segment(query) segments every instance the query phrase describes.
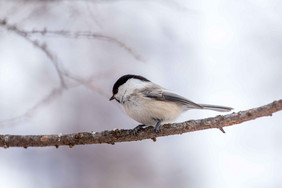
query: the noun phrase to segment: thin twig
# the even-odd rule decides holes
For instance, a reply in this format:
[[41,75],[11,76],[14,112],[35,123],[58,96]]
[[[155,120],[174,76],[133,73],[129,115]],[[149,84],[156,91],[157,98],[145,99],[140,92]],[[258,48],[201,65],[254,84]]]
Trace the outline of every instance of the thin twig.
[[81,38],[90,39],[95,39],[107,41],[117,44],[119,46],[124,49],[136,59],[136,60],[143,61],[141,57],[137,53],[133,51],[133,49],[129,47],[124,43],[117,39],[113,37],[98,33],[96,33],[89,31],[77,31],[57,30],[47,30],[46,28],[42,30],[37,30],[35,29],[31,31],[25,31],[25,32],[28,36],[32,36],[36,34],[39,34],[43,36],[59,37],[63,37],[75,39],[83,39]]
[[273,102],[269,104],[255,108],[235,113],[228,114],[223,116],[221,115],[215,117],[197,120],[192,120],[181,123],[169,124],[163,125],[160,129],[160,133],[155,133],[152,127],[148,127],[144,129],[139,131],[137,135],[133,135],[133,130],[122,130],[117,129],[109,131],[95,132],[85,132],[72,134],[68,134],[62,135],[63,134],[53,135],[25,135],[27,136],[19,135],[0,135],[0,146],[5,148],[10,147],[34,147],[53,146],[58,147],[62,145],[67,145],[71,147],[75,145],[94,144],[99,144],[104,143],[113,144],[117,142],[123,142],[136,141],[164,136],[172,135],[201,130],[213,128],[221,129],[223,127],[241,123],[246,121],[253,120],[260,117],[267,116],[271,116],[275,112],[282,110],[282,98],[281,100]]
[[61,31],[47,30],[46,28],[42,30],[37,30],[27,31],[19,28],[15,25],[14,24],[10,24],[4,19],[0,19],[0,26],[2,26],[6,28],[6,29],[15,33],[23,38],[27,41],[32,44],[43,52],[49,59],[53,65],[59,77],[61,85],[62,88],[66,89],[67,87],[66,83],[65,82],[64,76],[66,76],[74,80],[78,81],[79,79],[74,76],[69,74],[66,70],[63,70],[62,65],[60,65],[56,57],[47,46],[45,43],[41,44],[36,40],[31,39],[31,35],[32,36],[36,34],[39,34],[43,36],[55,36],[60,37],[75,38],[98,39],[108,41],[116,44],[127,51],[130,54],[136,59],[143,62],[142,58],[129,47],[124,43],[113,37],[108,36],[103,34],[95,33],[88,31],[71,31],[59,30]]
[[60,83],[61,87],[66,88],[66,84],[63,77],[62,72],[59,66],[59,64],[56,57],[52,54],[50,50],[48,49],[46,44],[40,44],[38,41],[34,40],[33,40],[29,37],[27,32],[23,30],[18,28],[16,25],[8,24],[6,20],[1,20],[0,18],[0,27],[1,25],[5,27],[6,27],[6,29],[15,33],[19,36],[20,36],[27,41],[32,44],[36,47],[40,49],[50,60],[54,67],[57,73],[60,80]]
[[[31,118],[38,108],[42,107],[42,106],[51,102],[65,91],[65,90],[82,85],[89,89],[98,93],[105,97],[107,96],[105,92],[99,87],[98,87],[97,83],[94,83],[94,79],[97,77],[94,75],[89,79],[80,78],[77,76],[75,76],[62,68],[54,54],[48,49],[46,44],[41,44],[37,41],[30,38],[31,33],[40,33],[43,35],[49,32],[44,29],[40,32],[36,31],[29,32],[18,28],[16,25],[7,23],[6,19],[0,19],[0,26],[6,27],[6,29],[15,33],[19,36],[23,38],[27,41],[32,44],[44,53],[48,57],[50,61],[53,65],[57,73],[60,80],[60,86],[53,89],[41,100],[33,106],[23,114],[16,117],[10,118],[11,119],[0,120],[0,126],[13,124],[16,122],[25,120]],[[65,83],[65,77],[69,78],[76,82],[74,85],[68,84]],[[109,72],[114,70],[112,68],[102,73],[105,74]],[[70,35],[73,33],[66,31],[64,31],[66,35]],[[60,30],[59,33],[63,34]],[[52,31],[55,33],[57,31]],[[122,44],[124,43],[119,42]],[[108,36],[103,36],[106,37]],[[118,42],[120,41],[115,41]]]
[[0,121],[0,126],[2,127],[6,125],[12,125],[20,121],[23,121],[29,119],[33,117],[34,113],[36,113],[39,108],[43,107],[43,106],[52,102],[57,98],[63,94],[66,90],[72,89],[82,85],[83,86],[84,86],[92,91],[96,92],[102,96],[106,98],[108,98],[107,94],[106,93],[102,88],[98,86],[98,84],[94,82],[99,76],[103,76],[101,77],[108,75],[105,73],[111,73],[109,72],[113,69],[109,69],[96,75],[94,75],[89,79],[85,79],[73,77],[70,76],[70,74],[65,74],[64,72],[64,76],[66,76],[72,79],[77,82],[73,84],[68,84],[65,88],[59,87],[54,88],[45,96],[42,99],[21,115],[9,119],[1,120]]

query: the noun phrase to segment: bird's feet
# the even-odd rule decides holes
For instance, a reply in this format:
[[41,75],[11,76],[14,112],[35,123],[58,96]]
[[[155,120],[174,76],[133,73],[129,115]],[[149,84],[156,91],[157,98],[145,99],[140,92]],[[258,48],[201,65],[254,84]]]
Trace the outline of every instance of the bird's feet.
[[142,124],[137,126],[133,129],[133,134],[136,135],[137,135],[137,132],[145,126],[147,126]]
[[161,125],[161,121],[159,120],[155,126],[154,129],[155,133],[159,133]]

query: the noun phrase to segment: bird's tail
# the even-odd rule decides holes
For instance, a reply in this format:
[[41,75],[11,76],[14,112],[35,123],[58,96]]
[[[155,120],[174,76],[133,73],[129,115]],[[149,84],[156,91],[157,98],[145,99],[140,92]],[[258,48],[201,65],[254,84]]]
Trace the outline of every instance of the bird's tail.
[[224,106],[213,105],[205,104],[198,104],[203,107],[203,109],[213,110],[216,111],[223,112],[227,112],[233,110],[233,108]]

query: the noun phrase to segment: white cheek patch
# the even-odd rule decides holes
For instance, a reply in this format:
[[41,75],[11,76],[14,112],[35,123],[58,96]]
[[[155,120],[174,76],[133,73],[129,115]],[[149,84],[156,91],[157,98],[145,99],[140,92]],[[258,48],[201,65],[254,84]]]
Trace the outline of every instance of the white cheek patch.
[[141,90],[149,86],[150,84],[150,82],[143,81],[136,79],[129,79],[129,80],[118,88],[118,92],[115,97],[122,103],[126,102],[126,101],[128,98],[128,96],[133,94],[136,89]]
[[123,85],[119,87],[118,92],[115,97],[120,103],[124,103],[124,99],[123,101],[124,98],[124,95],[126,91],[125,86],[126,85]]

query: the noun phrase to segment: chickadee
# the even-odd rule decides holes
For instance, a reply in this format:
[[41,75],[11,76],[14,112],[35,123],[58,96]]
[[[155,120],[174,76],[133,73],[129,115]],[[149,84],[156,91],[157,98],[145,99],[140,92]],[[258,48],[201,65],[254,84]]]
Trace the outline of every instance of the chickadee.
[[194,109],[204,109],[213,110],[221,112],[229,112],[233,108],[222,106],[203,104],[197,104],[158,85],[141,76],[137,75],[132,75],[128,74],[121,77],[116,81],[113,87],[112,91],[113,95],[109,100],[113,100],[114,99],[122,105],[129,116],[141,124],[133,129],[135,135],[139,129],[145,126],[154,126],[154,131],[159,133],[160,125],[174,122],[177,117],[183,112],[187,110]]

